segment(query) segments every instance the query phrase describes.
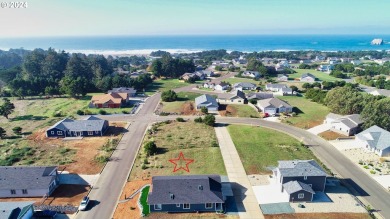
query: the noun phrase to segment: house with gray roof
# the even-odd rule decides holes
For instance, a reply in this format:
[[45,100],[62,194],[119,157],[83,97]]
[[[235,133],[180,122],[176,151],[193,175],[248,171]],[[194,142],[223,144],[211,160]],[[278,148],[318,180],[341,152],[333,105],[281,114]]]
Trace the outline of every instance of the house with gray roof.
[[288,160],[286,161],[278,161],[278,167],[273,170],[273,177],[280,186],[282,192],[287,192],[289,195],[289,199],[293,202],[312,201],[315,192],[323,192],[325,189],[326,178],[327,176],[326,172],[320,167],[316,161],[312,160]]
[[332,113],[329,113],[324,121],[324,124],[328,124],[331,126],[331,130],[347,136],[351,136],[356,134],[361,131],[361,125],[363,124],[363,120],[361,118],[359,114],[345,115],[345,116]]
[[109,125],[107,120],[103,120],[94,116],[88,116],[81,120],[74,120],[67,118],[63,119],[47,129],[46,133],[46,137],[54,137],[58,138],[73,137],[90,137],[103,136],[106,130],[108,129]]
[[219,94],[217,99],[218,103],[223,104],[245,104],[247,103],[247,99],[246,98],[245,93],[240,90],[236,90],[231,93],[227,93]]
[[315,82],[316,78],[315,76],[309,73],[304,73],[306,74],[302,74],[300,78],[300,81],[303,82]]
[[34,211],[33,204],[35,203],[32,201],[20,201],[16,202],[0,202],[0,218],[3,219],[29,219],[33,217]]
[[273,93],[267,92],[258,92],[254,93],[250,93],[246,94],[246,96],[248,100],[254,99],[259,100],[273,98]]
[[208,110],[209,111],[218,111],[219,106],[218,103],[215,98],[208,94],[205,94],[195,98],[195,103],[196,107],[198,110],[202,108],[202,107],[206,107]]
[[[113,93],[124,93],[128,94],[128,97],[133,97],[134,96],[135,96],[137,91],[133,88],[121,87],[117,88],[113,88],[107,92],[108,94]],[[127,97],[127,102],[128,100],[128,99]]]
[[222,191],[221,177],[218,175],[183,175],[181,176],[156,176],[152,177],[151,191],[148,196],[147,202],[149,206],[150,212],[216,212],[221,210],[224,208],[225,198]]
[[59,183],[58,175],[57,171],[57,167],[53,166],[4,166],[0,168],[0,198],[19,197],[38,197],[49,196],[57,187]]
[[390,132],[383,129],[375,125],[367,129],[356,135],[355,136],[355,141],[357,145],[359,145],[364,148],[369,152],[373,152],[379,156],[383,157],[390,156]]
[[237,90],[255,90],[257,86],[255,84],[247,82],[238,82],[240,83],[235,83],[233,86],[234,89]]
[[242,77],[258,78],[262,75],[257,71],[245,71],[242,73]]
[[293,108],[292,106],[285,102],[277,98],[271,98],[267,99],[260,100],[256,103],[259,108],[263,113],[271,115],[275,115],[281,113],[291,113]]
[[288,81],[288,76],[284,74],[278,74],[277,79],[277,81]]
[[292,95],[294,94],[292,89],[290,88],[285,84],[266,84],[265,89],[265,90],[274,92],[275,95],[284,96]]
[[219,91],[223,91],[228,89],[230,86],[230,84],[226,82],[222,81],[221,82],[217,82],[214,86],[214,89]]

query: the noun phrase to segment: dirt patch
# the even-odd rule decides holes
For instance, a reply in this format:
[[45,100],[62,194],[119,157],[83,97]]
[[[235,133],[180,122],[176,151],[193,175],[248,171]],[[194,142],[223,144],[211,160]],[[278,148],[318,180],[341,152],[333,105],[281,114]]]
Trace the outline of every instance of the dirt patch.
[[236,117],[237,115],[237,110],[233,107],[229,105],[220,105],[219,110],[220,108],[219,113],[221,116],[232,117]]
[[182,105],[181,109],[181,113],[184,115],[193,115],[197,114],[197,111],[192,102],[186,102]]
[[[139,194],[135,196],[130,200],[126,202],[122,203],[118,203],[113,218],[116,219],[133,219],[140,218],[140,210],[138,207],[137,203],[139,198]],[[123,200],[127,197],[131,196],[135,191],[139,189],[143,186],[151,183],[151,180],[134,180],[136,181],[127,182],[124,188],[119,200]]]
[[301,213],[297,214],[287,214],[269,215],[265,215],[265,219],[311,219],[315,218],[328,219],[368,219],[372,218],[367,214],[353,213]]
[[326,131],[321,133],[318,135],[326,140],[336,140],[338,138],[343,138],[347,137],[347,136],[340,134],[336,132],[330,131]]

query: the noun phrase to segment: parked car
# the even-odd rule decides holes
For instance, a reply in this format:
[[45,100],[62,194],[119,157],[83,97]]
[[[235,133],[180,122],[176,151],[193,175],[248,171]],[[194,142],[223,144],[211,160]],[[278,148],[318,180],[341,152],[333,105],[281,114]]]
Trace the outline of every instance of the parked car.
[[89,201],[89,197],[85,196],[82,200],[80,204],[78,209],[81,211],[83,211],[87,209],[88,204],[90,200]]

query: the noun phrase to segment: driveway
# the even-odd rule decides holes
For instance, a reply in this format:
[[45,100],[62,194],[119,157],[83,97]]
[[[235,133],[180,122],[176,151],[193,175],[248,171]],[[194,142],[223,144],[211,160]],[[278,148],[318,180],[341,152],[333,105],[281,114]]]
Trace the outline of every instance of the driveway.
[[93,187],[98,179],[100,175],[101,174],[91,175],[87,175],[71,174],[61,173],[63,174],[59,174],[60,185],[61,184],[65,184],[84,185],[89,185]]
[[232,186],[233,192],[236,202],[237,208],[240,218],[244,218],[251,219],[256,218],[260,219],[264,217],[261,211],[250,183],[243,166],[237,151],[228,131],[226,127],[222,126],[218,127],[215,127],[216,135],[220,146],[221,152],[230,182]]
[[323,132],[328,131],[331,127],[331,125],[329,124],[322,124],[317,126],[316,126],[307,130],[309,132],[313,134],[317,135]]
[[357,142],[353,139],[348,139],[344,140],[337,140],[329,141],[329,143],[333,145],[336,149],[341,150],[346,150],[351,149],[362,148],[362,146],[356,143]]

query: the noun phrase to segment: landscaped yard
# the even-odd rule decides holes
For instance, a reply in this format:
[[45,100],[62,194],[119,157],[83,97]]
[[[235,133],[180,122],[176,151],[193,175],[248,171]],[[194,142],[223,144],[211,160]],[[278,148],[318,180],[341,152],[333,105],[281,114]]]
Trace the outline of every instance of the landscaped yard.
[[148,216],[146,215],[150,214],[149,205],[147,203],[147,199],[150,188],[150,186],[146,186],[146,187],[142,189],[141,193],[140,202],[143,208],[142,213],[143,215]]
[[229,105],[221,105],[220,107],[220,111],[219,111],[222,116],[233,117],[249,117],[254,118],[259,117],[259,113],[254,109],[248,105],[247,104],[243,105],[236,104],[233,104]]
[[321,81],[334,81],[341,80],[341,79],[333,77],[326,73],[311,69],[293,69],[298,73],[290,74],[288,76],[290,80],[294,80],[296,78],[300,78],[302,74],[307,73],[309,73],[315,76]]
[[298,114],[294,117],[290,117],[283,121],[288,123],[299,128],[308,129],[323,123],[323,121],[328,113],[330,112],[327,107],[318,103],[313,102],[301,96],[282,96],[278,97],[283,100],[288,102],[288,103],[295,108],[292,110]]
[[154,80],[152,84],[149,85],[146,89],[146,94],[150,95],[158,91],[170,90],[186,86],[191,85],[177,79],[157,79],[159,80]]
[[277,161],[280,160],[309,159],[316,159],[312,152],[298,141],[286,134],[269,129],[260,127],[241,125],[229,125],[228,130],[235,145],[240,157],[247,174],[267,174],[271,173],[271,169],[268,168],[277,166]]
[[[226,172],[219,147],[216,138],[214,128],[201,123],[187,122],[179,122],[173,121],[168,124],[164,122],[156,124],[146,135],[143,143],[154,140],[157,147],[157,154],[147,157],[144,149],[144,145],[141,147],[130,175],[129,180],[147,179],[153,176],[160,175],[206,174],[215,174],[226,175]],[[194,162],[189,164],[190,173],[183,170],[173,172],[175,165],[168,160],[179,157],[181,151],[186,159],[194,159]]]

